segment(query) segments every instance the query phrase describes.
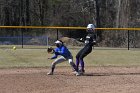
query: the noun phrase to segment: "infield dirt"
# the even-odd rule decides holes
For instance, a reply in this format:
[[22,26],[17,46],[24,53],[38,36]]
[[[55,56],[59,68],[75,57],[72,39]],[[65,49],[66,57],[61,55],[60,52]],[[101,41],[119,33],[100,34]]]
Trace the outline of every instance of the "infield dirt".
[[46,75],[49,70],[49,68],[14,68],[4,69],[0,69],[0,93],[140,93],[140,67],[133,66],[135,67],[86,67],[86,72],[84,76],[74,76],[76,75],[72,74],[72,71],[70,67],[57,67],[55,71],[54,75],[50,76]]

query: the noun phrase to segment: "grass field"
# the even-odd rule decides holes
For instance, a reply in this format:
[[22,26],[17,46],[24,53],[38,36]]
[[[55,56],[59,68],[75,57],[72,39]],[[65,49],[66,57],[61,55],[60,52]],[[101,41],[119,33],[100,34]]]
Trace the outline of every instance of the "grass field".
[[[18,49],[14,50],[11,48],[5,49],[7,48],[1,48],[0,51],[0,68],[18,67],[41,67],[50,66],[53,60],[48,60],[47,58],[52,56],[51,54],[47,54],[47,50],[45,49]],[[88,66],[140,66],[140,52],[139,50],[135,51],[137,50],[118,49],[108,49],[96,48],[84,59],[85,61],[85,65]],[[70,49],[70,51],[72,52],[75,62],[75,56],[77,52],[78,52],[80,48],[76,48],[78,49]],[[64,63],[57,65],[59,66],[68,66],[70,65],[66,62]]]

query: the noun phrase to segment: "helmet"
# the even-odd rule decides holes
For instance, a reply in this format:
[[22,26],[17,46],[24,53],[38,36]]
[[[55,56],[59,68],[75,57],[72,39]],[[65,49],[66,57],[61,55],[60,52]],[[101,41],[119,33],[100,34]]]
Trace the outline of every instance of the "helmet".
[[60,40],[56,40],[58,41],[55,41],[56,46],[59,47],[63,45],[63,42]]
[[54,44],[62,44],[62,41],[58,40],[54,42],[56,43]]
[[95,27],[93,24],[92,24],[88,24],[87,29],[93,29],[94,31]]

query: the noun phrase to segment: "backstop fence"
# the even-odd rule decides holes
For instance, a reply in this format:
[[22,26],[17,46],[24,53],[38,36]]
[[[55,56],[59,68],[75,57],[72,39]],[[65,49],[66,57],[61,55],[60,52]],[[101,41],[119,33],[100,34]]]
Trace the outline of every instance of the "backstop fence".
[[[15,45],[19,47],[20,48],[46,48],[46,46],[52,46],[54,45],[54,41],[61,38],[69,46],[73,47],[77,46],[81,46],[85,45],[83,43],[78,41],[79,39],[79,38],[83,37],[86,31],[86,27],[60,27],[42,26],[0,26],[0,47],[4,48],[9,47],[10,47],[13,45]],[[96,28],[97,36],[97,43],[96,47],[119,48],[125,48],[129,50],[131,48],[140,48],[140,28]]]

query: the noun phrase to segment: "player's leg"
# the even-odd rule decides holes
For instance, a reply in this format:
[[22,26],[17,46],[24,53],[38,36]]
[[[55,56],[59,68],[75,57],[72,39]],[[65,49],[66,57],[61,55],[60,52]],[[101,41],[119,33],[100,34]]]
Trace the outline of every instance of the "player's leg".
[[79,69],[80,57],[81,53],[83,52],[84,48],[82,49],[77,53],[76,58],[76,65],[77,69]]
[[68,61],[72,68],[75,72],[74,75],[75,73],[77,77],[78,76],[80,75],[76,66],[73,61],[73,57],[69,58],[68,57]]
[[78,72],[78,70],[74,62],[73,61],[73,57],[69,57],[71,58],[68,58],[68,61],[71,66],[73,70]]
[[80,57],[79,52],[76,56],[76,68],[79,69],[79,55]]
[[85,63],[83,59],[85,58],[83,57],[85,57],[93,50],[90,48],[84,48],[82,52],[81,53],[80,57],[79,57],[81,68],[79,71],[83,74],[85,72],[85,68],[83,67],[85,67]]
[[85,67],[85,63],[82,56],[80,56],[80,61],[81,69],[80,67],[79,72],[83,74],[85,72],[85,68],[83,67]]
[[56,65],[65,61],[67,60],[62,56],[60,57],[53,61],[55,62],[52,62],[51,69],[51,71],[47,74],[49,75],[53,75],[54,70]]

